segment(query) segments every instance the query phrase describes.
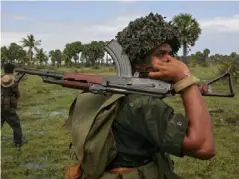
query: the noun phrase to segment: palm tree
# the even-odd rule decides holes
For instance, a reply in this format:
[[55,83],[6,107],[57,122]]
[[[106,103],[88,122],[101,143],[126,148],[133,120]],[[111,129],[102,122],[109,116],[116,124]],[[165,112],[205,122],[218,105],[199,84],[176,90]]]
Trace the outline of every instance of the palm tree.
[[52,66],[55,66],[56,56],[55,50],[51,50],[50,52],[49,50],[49,56],[52,63]]
[[27,35],[27,38],[22,38],[24,39],[20,42],[23,44],[22,47],[27,47],[28,49],[28,54],[30,57],[30,62],[32,62],[33,56],[33,48],[36,52],[38,49],[37,47],[41,45],[41,40],[35,40],[35,38],[33,34],[29,34],[31,35]]
[[210,53],[210,51],[207,47],[205,50],[204,48],[203,54],[206,56],[204,57],[208,57]]
[[189,47],[190,46],[194,46],[196,41],[201,33],[201,29],[199,23],[195,20],[197,19],[193,18],[191,14],[186,13],[182,13],[173,17],[171,24],[177,27],[180,33],[181,38],[181,42],[183,46],[183,51],[184,63],[187,64],[187,50]]
[[36,59],[37,60],[39,61],[42,66],[43,61],[44,62],[47,63],[48,58],[46,54],[47,53],[43,51],[43,48],[39,49],[41,50],[37,50]]
[[[207,47],[205,50],[204,48],[203,54],[205,59],[204,60],[204,66],[206,66],[209,62],[208,63],[208,59],[210,52],[210,51]],[[211,65],[212,65],[212,64],[211,63]]]

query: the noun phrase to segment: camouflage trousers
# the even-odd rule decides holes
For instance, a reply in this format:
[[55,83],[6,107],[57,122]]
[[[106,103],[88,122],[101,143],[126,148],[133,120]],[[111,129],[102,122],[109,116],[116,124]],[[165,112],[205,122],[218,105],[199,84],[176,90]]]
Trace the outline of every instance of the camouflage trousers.
[[5,122],[6,121],[9,125],[12,128],[13,132],[14,143],[17,144],[21,144],[22,140],[22,130],[19,117],[18,116],[16,112],[14,111],[15,112],[6,111],[2,111],[1,114],[1,128],[2,128]]

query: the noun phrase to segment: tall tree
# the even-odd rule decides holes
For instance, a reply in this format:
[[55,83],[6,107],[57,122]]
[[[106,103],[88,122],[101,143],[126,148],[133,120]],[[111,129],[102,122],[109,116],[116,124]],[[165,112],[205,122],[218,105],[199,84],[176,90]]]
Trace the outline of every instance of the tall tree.
[[104,56],[104,47],[105,43],[102,41],[92,41],[91,43],[87,44],[84,45],[84,47],[83,52],[82,52],[87,59],[88,63],[90,63],[90,65],[94,66],[97,61],[98,60],[103,58]]
[[207,47],[206,50],[205,48],[203,52],[204,58],[204,66],[205,66],[210,62],[208,61],[209,57],[210,51]]
[[[7,55],[9,61],[13,63],[15,62],[19,63],[23,63],[21,62],[25,61],[26,55],[26,51],[19,45],[15,43],[11,43],[7,51],[8,51],[7,53],[8,57]],[[6,50],[5,48],[4,50]]]
[[45,64],[47,64],[48,58],[46,53],[43,49],[42,47],[41,49],[37,50],[36,56],[36,60],[42,65],[44,61]]
[[208,57],[210,53],[210,51],[207,47],[205,50],[204,48],[203,54],[206,56],[204,57]]
[[66,66],[67,64],[67,67],[71,67],[72,63],[71,64],[71,59],[66,53],[65,54],[63,50],[62,57],[62,61],[63,61]]
[[195,45],[195,43],[199,37],[199,36],[201,33],[201,29],[199,24],[195,18],[193,18],[191,14],[185,13],[181,13],[181,14],[174,16],[172,20],[172,25],[173,25],[178,28],[178,29],[180,33],[181,41],[183,48],[183,59],[185,64],[187,64],[187,56],[188,48]]
[[27,38],[23,38],[23,40],[21,42],[23,47],[29,48],[28,49],[28,54],[30,58],[30,63],[32,63],[33,57],[33,48],[36,52],[38,49],[37,47],[41,45],[41,40],[35,40],[35,38],[33,34],[29,34],[31,35],[27,35]]
[[222,58],[220,54],[215,54],[214,56],[215,60],[217,63],[221,61]]
[[57,66],[59,67],[61,63],[62,59],[62,54],[61,50],[57,49],[55,50],[51,50],[49,53],[50,59],[51,57],[52,65],[54,66],[57,61]]
[[61,50],[57,49],[56,48],[55,52],[57,64],[58,68],[61,64],[62,60],[62,54]]
[[56,51],[52,50],[50,51],[49,52],[49,56],[53,66],[55,66],[55,52]]
[[69,43],[65,45],[65,49],[63,51],[64,54],[68,56],[68,58],[72,59],[73,58],[75,62],[75,64],[76,64],[79,58],[79,53],[82,52],[83,48],[83,46],[81,42],[80,41],[76,41],[76,42]]
[[7,47],[6,46],[2,46],[4,47],[1,47],[1,64],[3,64],[9,61],[9,52]]
[[73,42],[71,43],[72,51],[72,55],[75,62],[75,65],[79,59],[79,53],[82,52],[83,48],[83,46],[81,42],[79,41],[75,41],[77,42]]
[[204,54],[202,52],[198,51],[195,53],[195,57],[198,64],[204,65],[204,59],[205,61]]
[[232,52],[230,55],[231,58],[233,59],[239,55],[235,52]]

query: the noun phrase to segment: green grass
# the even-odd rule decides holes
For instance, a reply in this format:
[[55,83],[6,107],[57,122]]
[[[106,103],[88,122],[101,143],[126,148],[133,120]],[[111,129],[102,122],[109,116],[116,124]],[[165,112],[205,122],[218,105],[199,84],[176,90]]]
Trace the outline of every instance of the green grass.
[[[22,97],[19,104],[18,113],[20,117],[24,134],[30,142],[23,146],[19,152],[13,145],[12,130],[6,123],[2,129],[1,154],[2,179],[17,179],[64,178],[64,170],[66,166],[73,163],[71,152],[68,148],[70,136],[64,127],[64,122],[68,115],[68,110],[74,98],[78,92],[78,90],[63,88],[60,86],[43,83],[40,77],[34,76],[29,76],[27,80],[23,81],[20,86]],[[232,98],[205,97],[209,108],[219,110],[218,112],[211,113],[211,117],[213,122],[216,145],[216,156],[212,159],[208,161],[202,161],[188,157],[182,159],[174,157],[175,163],[175,171],[185,179],[233,179],[239,176],[238,168],[239,164],[238,160],[239,156],[239,135],[238,131],[239,121],[239,96]],[[191,70],[198,76],[204,79],[210,79],[215,76],[214,72],[209,68],[196,67]],[[180,97],[168,97],[165,101],[174,107],[175,111],[184,112]],[[113,70],[108,68],[95,70],[89,69],[69,69],[73,71],[101,74],[114,74]],[[59,71],[67,71],[67,69],[60,68]]]

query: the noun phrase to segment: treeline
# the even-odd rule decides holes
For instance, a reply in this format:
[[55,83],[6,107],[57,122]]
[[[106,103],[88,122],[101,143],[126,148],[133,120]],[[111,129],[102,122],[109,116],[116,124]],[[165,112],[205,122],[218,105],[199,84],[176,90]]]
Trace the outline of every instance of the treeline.
[[191,55],[187,57],[189,62],[189,64],[193,65],[193,66],[197,64],[203,66],[212,66],[214,64],[220,64],[225,62],[226,61],[230,61],[239,60],[239,54],[238,54],[235,52],[231,52],[231,54],[230,55],[226,55],[218,54],[210,55],[210,50],[207,48],[202,51],[198,51],[194,54],[191,54]]
[[71,43],[67,43],[62,51],[59,49],[54,49],[47,52],[41,47],[41,40],[36,40],[33,34],[31,34],[26,37],[28,38],[23,38],[21,42],[18,44],[14,42],[7,47],[5,46],[1,47],[1,63],[3,64],[7,62],[15,63],[21,65],[26,65],[30,66],[39,65],[50,65],[59,67],[61,66],[65,66],[69,67],[74,66],[87,66],[85,67],[93,66],[112,65],[113,62],[109,55],[104,51],[104,47],[107,41],[92,41],[91,43],[85,44],[79,41],[76,41]]
[[[59,67],[62,66],[82,66],[86,67],[95,66],[112,65],[113,62],[110,56],[104,51],[104,47],[108,41],[93,41],[87,44],[84,44],[79,41],[74,42],[66,44],[64,50],[57,49],[51,50],[47,53],[41,46],[41,40],[36,40],[33,34],[27,36],[27,38],[23,38],[19,44],[15,43],[11,43],[8,47],[5,46],[1,47],[1,63],[3,64],[6,62],[16,63],[20,65],[26,65],[30,66],[39,65],[50,65]],[[239,54],[233,51],[230,55],[226,55],[218,54],[210,55],[210,49],[206,48],[206,49],[202,51],[198,51],[194,54],[187,56],[187,60],[190,65],[198,65],[207,66],[237,59],[239,60]],[[179,60],[183,58],[182,56],[178,56]]]

